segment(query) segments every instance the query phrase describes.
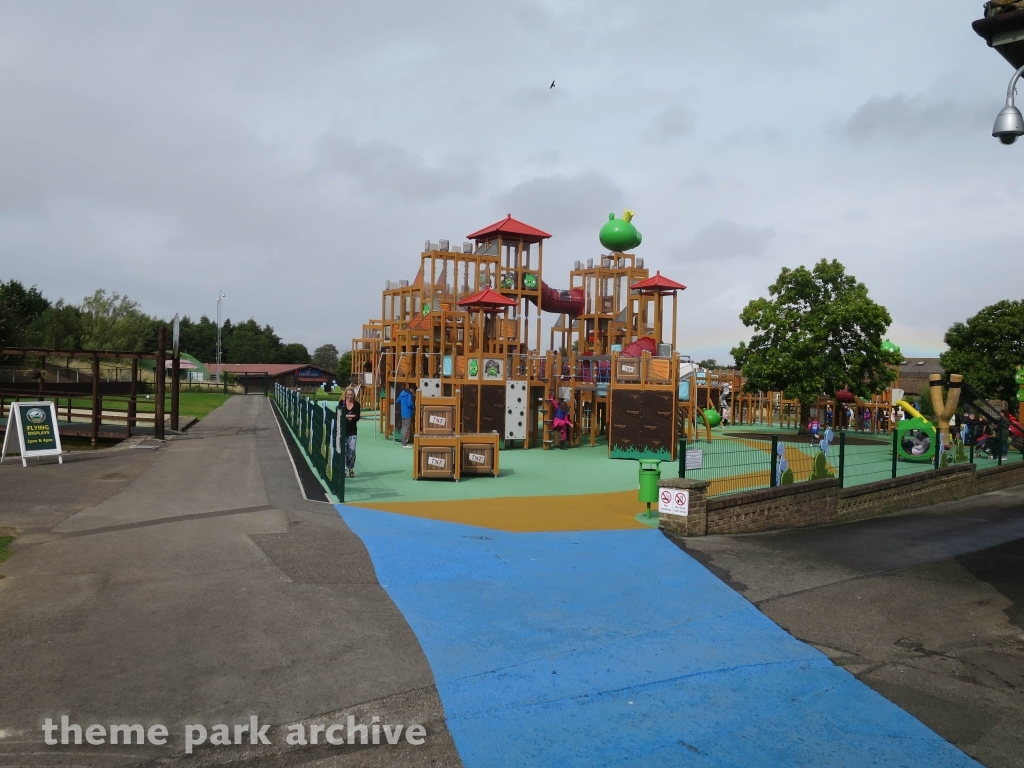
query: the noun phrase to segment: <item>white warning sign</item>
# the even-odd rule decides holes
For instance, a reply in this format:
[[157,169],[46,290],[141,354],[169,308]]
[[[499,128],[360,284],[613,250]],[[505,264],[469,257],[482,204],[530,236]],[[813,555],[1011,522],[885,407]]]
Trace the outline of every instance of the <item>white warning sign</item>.
[[688,516],[689,508],[689,490],[666,488],[661,488],[659,492],[659,513],[663,514],[681,516]]
[[442,469],[446,468],[446,462],[443,457],[429,456],[427,458],[427,464],[430,466]]

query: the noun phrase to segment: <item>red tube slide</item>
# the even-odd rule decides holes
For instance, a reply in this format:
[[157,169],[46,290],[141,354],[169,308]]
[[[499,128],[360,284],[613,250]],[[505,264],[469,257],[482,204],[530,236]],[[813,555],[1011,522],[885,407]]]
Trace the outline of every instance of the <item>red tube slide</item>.
[[556,313],[565,313],[572,317],[580,316],[584,307],[584,288],[576,288],[564,291],[552,288],[542,281],[541,286],[541,296],[540,309],[545,312]]

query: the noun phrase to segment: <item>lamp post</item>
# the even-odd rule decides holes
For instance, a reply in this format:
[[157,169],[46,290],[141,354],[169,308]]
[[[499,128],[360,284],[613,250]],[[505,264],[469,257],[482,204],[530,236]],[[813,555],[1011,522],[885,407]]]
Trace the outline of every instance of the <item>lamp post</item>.
[[216,352],[217,378],[218,382],[222,381],[223,376],[221,368],[222,352],[221,327],[222,325],[222,301],[226,296],[225,292],[219,290],[217,304],[217,341]]
[[1006,103],[996,118],[993,128],[992,135],[997,138],[1005,145],[1012,145],[1024,132],[1024,118],[1014,103],[1017,82],[1024,73],[1024,66],[1017,69],[1010,81],[1007,92]]

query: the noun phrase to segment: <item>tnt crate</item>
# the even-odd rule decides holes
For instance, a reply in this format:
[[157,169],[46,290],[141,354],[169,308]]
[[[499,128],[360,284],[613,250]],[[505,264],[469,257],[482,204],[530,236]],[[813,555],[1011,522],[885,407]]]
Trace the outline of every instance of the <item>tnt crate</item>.
[[459,438],[454,436],[448,437],[437,437],[417,435],[414,439],[414,459],[413,471],[415,480],[424,479],[437,479],[460,480],[459,461]]
[[418,433],[427,436],[452,436],[458,432],[458,399],[451,397],[439,397],[421,398],[418,393],[417,398],[418,416]]
[[497,477],[499,473],[499,436],[496,432],[491,434],[484,434],[462,435],[460,439],[460,475],[488,475]]
[[641,358],[630,358],[620,357],[616,359],[615,370],[615,381],[620,382],[635,383],[641,380]]

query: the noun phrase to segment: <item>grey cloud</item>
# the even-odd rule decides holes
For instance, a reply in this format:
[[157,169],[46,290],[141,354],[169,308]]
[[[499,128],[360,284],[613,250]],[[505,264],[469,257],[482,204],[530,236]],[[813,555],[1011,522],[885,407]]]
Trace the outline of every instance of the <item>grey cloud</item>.
[[429,165],[421,158],[398,146],[384,142],[360,143],[348,137],[333,134],[322,137],[320,144],[320,156],[326,168],[336,173],[343,174],[372,192],[391,194],[409,200],[426,200],[455,195],[467,195],[478,191],[479,172],[473,163],[464,157],[449,158],[439,165]]
[[834,128],[839,135],[856,142],[879,140],[902,142],[914,141],[927,134],[953,131],[976,130],[984,125],[995,113],[987,117],[982,109],[950,101],[932,102],[920,96],[910,96],[900,93],[887,98],[875,97],[862,104],[850,117]]
[[587,172],[572,176],[552,176],[536,178],[518,185],[497,198],[503,210],[538,227],[564,236],[591,229],[599,229],[606,212],[617,211],[623,207],[625,196],[621,188],[609,177],[595,172]]
[[645,135],[646,140],[656,144],[665,144],[675,139],[691,135],[694,128],[694,119],[690,112],[680,107],[672,106],[661,110],[654,118]]
[[684,261],[721,260],[742,257],[754,257],[762,255],[766,252],[776,231],[770,228],[745,227],[731,221],[719,221],[699,230],[688,244],[674,249],[674,255]]

